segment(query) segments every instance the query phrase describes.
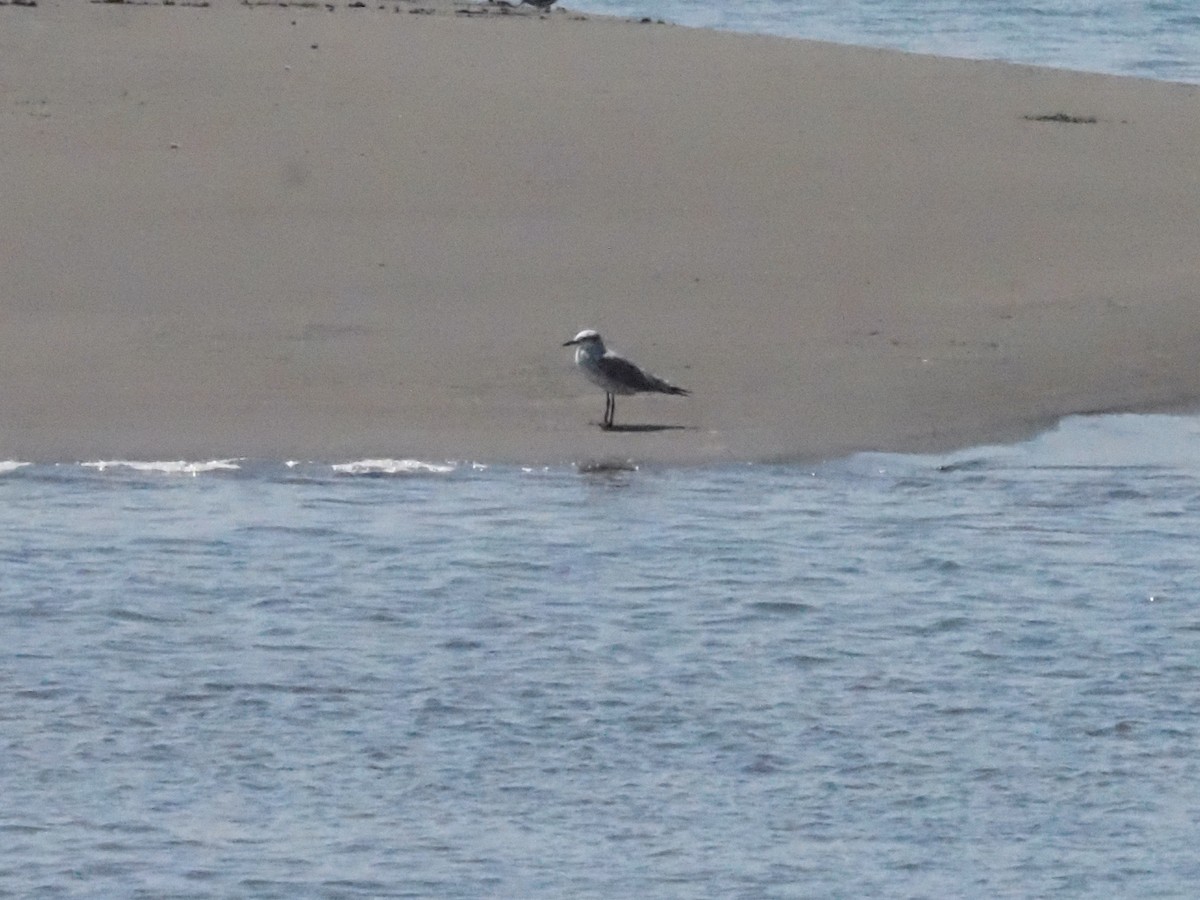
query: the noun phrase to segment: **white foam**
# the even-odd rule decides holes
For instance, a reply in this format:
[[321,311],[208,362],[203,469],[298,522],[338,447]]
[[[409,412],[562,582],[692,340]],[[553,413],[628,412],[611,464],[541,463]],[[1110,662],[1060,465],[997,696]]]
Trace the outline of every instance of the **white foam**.
[[383,474],[390,475],[419,474],[423,473],[442,474],[453,472],[456,467],[452,464],[439,464],[410,459],[366,459],[357,461],[331,465],[334,471],[342,474],[359,475],[376,475]]
[[95,460],[81,463],[83,467],[92,468],[102,472],[108,469],[127,468],[138,472],[196,476],[203,473],[218,471],[237,470],[241,468],[237,461],[232,459],[203,461],[184,461]]
[[31,463],[22,461],[12,460],[0,460],[0,474],[7,474],[26,466],[31,465]]

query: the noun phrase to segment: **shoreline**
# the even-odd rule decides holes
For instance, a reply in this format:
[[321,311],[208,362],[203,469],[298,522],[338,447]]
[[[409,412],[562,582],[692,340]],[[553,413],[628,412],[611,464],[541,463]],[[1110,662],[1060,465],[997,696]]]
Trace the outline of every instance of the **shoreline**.
[[[6,275],[0,287],[0,457],[15,459],[419,458],[534,465],[609,459],[668,464],[812,460],[871,450],[934,451],[1029,436],[1069,414],[1200,408],[1193,358],[1200,341],[1200,279],[1190,238],[1200,203],[1192,156],[1200,141],[1197,86],[611,19],[565,11],[455,14],[484,4],[386,3],[387,9],[435,8],[428,16],[368,8],[74,4],[42,0],[36,8],[5,8],[0,67],[7,126],[0,134]],[[657,374],[692,389],[692,398],[622,397],[617,422],[680,429],[601,433],[602,394],[576,373],[562,342],[585,327]]]
[[[1195,431],[1200,421],[1200,408],[1180,411],[1093,412],[1068,415],[1037,429],[976,443],[956,444],[944,449],[892,450],[856,449],[847,453],[800,459],[718,460],[636,459],[602,455],[534,464],[510,461],[486,462],[469,458],[421,458],[396,456],[283,459],[262,457],[108,458],[97,457],[32,460],[0,459],[0,479],[10,476],[44,477],[45,470],[76,470],[115,475],[156,477],[160,476],[277,477],[298,478],[344,476],[373,477],[445,476],[463,472],[490,470],[527,473],[572,471],[584,475],[607,475],[643,471],[723,471],[748,467],[821,469],[849,464],[860,458],[870,458],[873,466],[880,457],[913,460],[941,460],[936,469],[976,465],[982,459],[1003,459],[1009,452],[1052,446],[1068,467],[1113,466],[1114,453],[1120,466],[1173,465],[1192,458],[1184,445],[1132,443],[1131,427],[1139,438],[1157,438],[1161,428],[1174,437],[1182,427]],[[1089,439],[1097,433],[1107,438],[1100,445],[1072,443],[1084,434]]]

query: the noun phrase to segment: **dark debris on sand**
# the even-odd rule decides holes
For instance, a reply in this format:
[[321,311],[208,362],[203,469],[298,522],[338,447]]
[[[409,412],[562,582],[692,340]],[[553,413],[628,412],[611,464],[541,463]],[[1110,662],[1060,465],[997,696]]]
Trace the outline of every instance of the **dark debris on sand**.
[[1096,124],[1099,120],[1094,116],[1081,116],[1068,114],[1064,112],[1055,112],[1057,113],[1039,114],[1026,114],[1022,118],[1028,121],[1074,124]]

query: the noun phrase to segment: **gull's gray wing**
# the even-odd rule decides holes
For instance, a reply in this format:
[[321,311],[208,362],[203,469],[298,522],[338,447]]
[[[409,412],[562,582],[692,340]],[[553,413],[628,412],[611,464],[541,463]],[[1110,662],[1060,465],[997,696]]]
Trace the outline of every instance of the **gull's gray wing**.
[[604,354],[597,362],[599,370],[612,384],[613,392],[659,392],[671,394],[686,395],[688,391],[677,387],[654,375],[643,370],[635,364],[616,354],[610,352]]

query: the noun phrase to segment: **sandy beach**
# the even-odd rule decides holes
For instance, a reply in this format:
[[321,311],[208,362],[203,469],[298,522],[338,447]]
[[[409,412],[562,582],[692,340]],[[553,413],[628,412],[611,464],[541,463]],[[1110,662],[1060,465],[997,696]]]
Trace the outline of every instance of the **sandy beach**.
[[[890,52],[445,0],[354,4],[128,4],[38,0],[37,6],[0,6],[0,224],[0,459],[231,457],[337,459],[379,456],[537,463],[614,459],[679,463],[820,458],[862,449],[929,450],[1018,437],[1073,412],[1191,408],[1200,404],[1199,88],[1188,86]],[[576,372],[562,343],[583,328],[597,328],[612,347],[693,392],[692,397],[620,397],[616,422],[638,429],[600,431],[605,396]]]

